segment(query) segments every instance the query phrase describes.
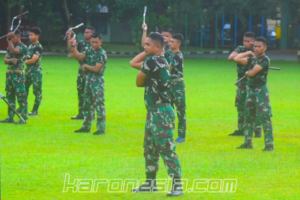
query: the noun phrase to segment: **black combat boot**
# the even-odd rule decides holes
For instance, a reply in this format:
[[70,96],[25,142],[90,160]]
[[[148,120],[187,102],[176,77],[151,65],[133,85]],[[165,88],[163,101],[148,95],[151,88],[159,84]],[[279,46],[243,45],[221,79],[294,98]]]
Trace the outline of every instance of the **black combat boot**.
[[237,130],[232,133],[228,135],[230,136],[244,136],[244,133],[242,131],[238,130]]
[[30,115],[38,115],[38,111],[39,105],[34,105],[34,106],[31,112],[27,114]]
[[15,123],[14,119],[12,118],[7,118],[4,120],[0,121],[0,123]]
[[274,145],[272,144],[267,144],[263,150],[264,151],[274,151]]
[[78,115],[70,118],[73,120],[80,120],[84,119],[84,116],[82,114],[78,114]]
[[138,188],[134,188],[133,187],[132,192],[146,193],[150,192],[154,192],[158,191],[156,184],[156,172],[151,172],[153,173],[146,173],[146,180],[147,178],[146,182],[139,187]]
[[239,149],[253,149],[253,142],[252,141],[248,141],[246,142],[240,146],[236,148]]
[[75,133],[90,133],[90,128],[88,128],[82,127],[81,129],[77,130],[75,130]]
[[183,191],[182,185],[181,182],[181,178],[179,177],[174,177],[172,180],[172,187],[171,191],[167,194],[167,196],[172,197],[180,196],[184,194]]

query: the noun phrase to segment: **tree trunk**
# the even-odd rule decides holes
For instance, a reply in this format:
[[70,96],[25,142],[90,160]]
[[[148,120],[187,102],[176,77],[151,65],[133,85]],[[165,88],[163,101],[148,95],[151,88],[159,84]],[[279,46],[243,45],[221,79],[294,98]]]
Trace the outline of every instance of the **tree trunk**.
[[65,28],[68,29],[70,24],[70,14],[68,8],[67,1],[65,0],[63,2],[63,7],[65,11],[66,17],[66,19]]
[[10,0],[7,0],[7,33],[10,29],[11,19],[11,13],[10,4]]

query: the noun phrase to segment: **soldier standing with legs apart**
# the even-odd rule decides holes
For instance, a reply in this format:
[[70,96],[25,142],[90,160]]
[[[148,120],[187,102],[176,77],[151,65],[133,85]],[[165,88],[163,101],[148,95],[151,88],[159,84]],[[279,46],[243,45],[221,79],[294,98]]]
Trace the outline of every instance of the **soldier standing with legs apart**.
[[[23,119],[27,121],[27,98],[25,88],[25,77],[23,71],[27,53],[27,47],[21,41],[21,33],[18,29],[14,32],[10,32],[7,36],[8,48],[5,58],[4,62],[8,65],[6,76],[6,97],[9,104],[15,109],[16,103],[16,96],[20,107],[20,112]],[[2,123],[14,123],[14,112],[8,107],[8,118],[0,122]],[[17,124],[26,124],[26,121],[20,120]]]
[[[91,47],[86,49],[81,53],[79,53],[76,46],[72,48],[72,52],[74,53],[74,57],[78,60],[86,59],[88,61],[82,66],[82,70],[87,70],[87,77],[85,82],[84,91],[84,101],[83,108],[84,122],[81,129],[74,131],[77,133],[85,133],[90,132],[92,120],[93,106],[94,105],[97,112],[97,131],[92,135],[98,135],[105,134],[105,128],[106,118],[104,100],[105,102],[104,93],[104,73],[106,66],[106,61],[107,59],[106,52],[101,48],[102,42],[100,33],[93,33],[91,40]],[[74,43],[75,39],[74,37]]]
[[185,86],[183,78],[183,72],[184,64],[183,55],[180,50],[180,46],[184,40],[184,37],[180,34],[174,34],[170,40],[169,43],[170,48],[172,52],[169,57],[169,61],[171,73],[171,90],[172,104],[175,104],[177,112],[178,122],[178,137],[175,141],[175,143],[181,143],[185,142],[186,134],[186,105],[185,90]]
[[250,51],[237,55],[233,60],[243,65],[248,65],[250,70],[245,73],[245,77],[246,75],[248,80],[247,91],[246,103],[245,108],[246,108],[245,123],[245,142],[237,149],[253,149],[253,144],[252,140],[253,136],[253,125],[256,117],[259,113],[262,117],[262,124],[265,136],[265,146],[264,151],[274,151],[273,134],[273,129],[271,120],[272,112],[269,97],[269,93],[267,85],[267,78],[268,72],[270,65],[270,59],[264,54],[267,48],[266,43],[266,39],[263,37],[257,37],[254,43],[254,50],[255,54]]
[[[84,96],[84,92],[85,82],[87,74],[87,71],[83,71],[82,68],[83,65],[86,64],[86,60],[82,59],[84,60],[79,60],[80,68],[79,66],[77,80],[78,101],[78,115],[71,118],[71,119],[76,120],[80,119],[84,119],[83,112]],[[84,51],[85,51],[86,46],[87,48],[91,47],[90,41],[91,39],[92,34],[95,32],[95,28],[91,26],[87,26],[85,30],[84,35],[85,40],[80,40],[77,45],[77,48],[80,53]],[[69,48],[71,44],[70,39],[71,41],[71,32],[70,29],[67,33],[68,37],[67,48]],[[92,109],[94,112],[94,108],[92,104]]]
[[147,112],[147,116],[145,128],[144,147],[144,152],[147,181],[139,187],[132,190],[134,192],[154,192],[158,190],[156,186],[156,174],[159,168],[159,155],[163,158],[168,173],[172,180],[172,188],[168,195],[169,196],[179,196],[183,194],[181,183],[181,179],[182,173],[179,159],[175,151],[175,147],[173,137],[173,125],[175,117],[174,111],[171,105],[171,96],[170,92],[171,84],[170,69],[167,61],[162,54],[164,40],[162,35],[158,33],[152,33],[145,39],[145,52],[138,55],[130,62],[130,65],[135,68],[140,70],[136,80],[136,85],[139,87],[145,87],[145,92],[144,96]]
[[[235,106],[237,107],[238,115],[238,130],[231,134],[228,135],[230,136],[244,136],[244,131],[245,109],[245,105],[247,92],[246,88],[248,81],[249,80],[245,79],[237,85],[236,95]],[[234,61],[234,59],[238,54],[243,53],[249,51],[253,52],[253,45],[255,38],[254,33],[250,32],[246,32],[244,35],[243,42],[243,46],[240,46],[235,49],[231,54],[228,59],[230,61]],[[261,137],[261,116],[259,115],[258,114],[255,120],[254,127],[255,137]],[[249,67],[238,63],[237,65],[237,69],[238,79],[241,79],[245,74]]]
[[28,50],[27,59],[24,63],[28,66],[27,67],[25,71],[25,86],[27,98],[28,100],[30,86],[33,85],[33,92],[35,96],[35,99],[33,108],[29,115],[38,115],[38,110],[42,100],[42,69],[40,65],[40,62],[42,58],[43,47],[42,46],[39,42],[39,37],[41,33],[41,32],[40,28],[36,27],[32,27],[30,31],[29,37],[30,41],[27,46],[28,46]]

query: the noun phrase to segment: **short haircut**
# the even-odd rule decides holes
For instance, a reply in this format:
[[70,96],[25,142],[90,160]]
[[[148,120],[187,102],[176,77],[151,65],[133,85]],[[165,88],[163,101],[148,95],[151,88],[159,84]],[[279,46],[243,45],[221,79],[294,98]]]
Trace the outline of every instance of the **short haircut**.
[[91,32],[95,32],[95,28],[92,26],[88,26],[85,28],[93,31]]
[[184,41],[184,36],[182,34],[178,33],[177,33],[173,35],[172,38],[177,40],[181,43],[185,42]]
[[30,30],[30,32],[34,33],[36,35],[40,35],[41,33],[41,29],[37,27],[32,27]]
[[102,37],[100,33],[96,32],[94,33],[93,33],[91,37],[94,38],[98,38],[100,41]]
[[148,38],[152,39],[153,41],[161,45],[162,49],[164,45],[164,39],[162,35],[160,33],[156,32],[153,32],[149,34]]
[[265,37],[257,37],[255,40],[255,41],[260,42],[261,42],[266,46],[267,45],[267,41]]
[[244,37],[253,38],[254,39],[255,38],[255,34],[252,32],[246,32],[244,35]]
[[161,31],[163,32],[167,32],[171,34],[172,36],[172,29],[170,28],[165,28]]
[[21,34],[21,31],[18,29],[14,31],[14,34],[18,36],[22,35]]

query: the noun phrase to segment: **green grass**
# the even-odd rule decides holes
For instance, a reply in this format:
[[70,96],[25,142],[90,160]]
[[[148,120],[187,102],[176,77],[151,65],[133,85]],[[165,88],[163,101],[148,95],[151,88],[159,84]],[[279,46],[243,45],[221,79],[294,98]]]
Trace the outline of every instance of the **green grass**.
[[[81,121],[73,121],[69,118],[77,113],[77,102],[76,79],[78,65],[73,59],[65,57],[44,57],[42,61],[43,71],[43,103],[40,109],[40,115],[29,118],[27,125],[23,126],[0,124],[1,152],[1,173],[2,199],[119,199],[163,199],[167,195],[163,193],[150,194],[114,193],[108,193],[106,185],[101,185],[97,193],[62,193],[65,174],[71,174],[71,182],[75,179],[145,179],[144,170],[143,145],[144,124],[146,112],[143,100],[143,89],[135,87],[135,79],[138,71],[131,68],[128,64],[130,58],[109,58],[105,75],[106,87],[107,134],[95,137],[91,134],[76,134],[72,132],[81,127]],[[269,71],[268,83],[273,113],[273,122],[275,142],[275,152],[262,152],[264,145],[263,139],[254,139],[254,150],[236,150],[235,148],[243,143],[243,137],[228,137],[236,128],[237,115],[234,104],[236,73],[234,64],[222,59],[217,60],[207,59],[185,59],[185,75],[187,106],[187,143],[176,145],[185,179],[189,179],[189,189],[194,179],[238,179],[237,191],[233,193],[187,193],[180,199],[299,199],[300,173],[300,145],[299,126],[300,112],[299,78],[300,70],[299,66],[296,62],[278,61],[271,62],[273,67],[281,67],[282,71]],[[6,65],[1,64],[0,77],[0,91],[4,94]],[[2,100],[0,106],[0,119],[6,118],[8,108]],[[161,160],[158,178],[167,178],[166,170]],[[33,105],[33,95],[31,90],[29,98],[29,111]],[[96,130],[95,122],[93,122],[92,132]],[[0,61],[5,57],[0,55]]]

